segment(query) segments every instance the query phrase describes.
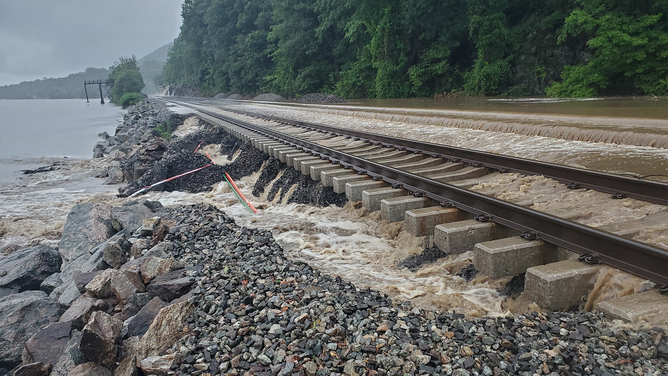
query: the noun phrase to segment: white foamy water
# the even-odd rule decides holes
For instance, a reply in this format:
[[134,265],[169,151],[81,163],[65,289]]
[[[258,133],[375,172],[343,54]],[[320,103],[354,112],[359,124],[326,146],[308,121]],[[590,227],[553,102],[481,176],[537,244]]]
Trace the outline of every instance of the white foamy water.
[[198,203],[212,204],[233,217],[239,225],[270,230],[290,258],[306,262],[324,272],[353,282],[359,287],[372,287],[400,300],[411,300],[415,305],[430,309],[449,310],[473,316],[501,315],[506,313],[496,291],[509,279],[491,280],[481,276],[470,283],[455,275],[472,261],[472,253],[451,256],[440,260],[415,272],[397,266],[405,257],[422,252],[422,238],[415,238],[403,231],[403,223],[386,223],[379,218],[379,212],[367,213],[365,209],[356,209],[350,203],[343,208],[333,207],[315,207],[308,205],[271,202],[250,195],[257,174],[240,180],[237,184],[246,197],[261,211],[257,214],[252,214],[240,204],[231,189],[224,183],[220,183],[210,192],[191,194],[180,192],[151,192],[144,197],[159,201],[165,206]]

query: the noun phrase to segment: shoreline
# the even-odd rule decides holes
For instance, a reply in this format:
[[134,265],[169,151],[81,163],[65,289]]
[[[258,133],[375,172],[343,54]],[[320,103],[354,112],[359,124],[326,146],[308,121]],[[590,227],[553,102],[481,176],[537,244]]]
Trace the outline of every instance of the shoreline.
[[[184,375],[226,374],[339,375],[451,374],[461,376],[475,374],[561,373],[586,374],[616,370],[632,373],[638,368],[667,372],[668,340],[661,330],[643,329],[630,331],[620,326],[609,326],[598,314],[581,312],[515,315],[507,317],[467,319],[462,315],[421,310],[370,289],[360,289],[338,277],[327,276],[301,262],[291,261],[269,231],[240,227],[230,216],[210,205],[179,206],[169,209],[140,198],[113,201],[121,206],[90,202],[76,205],[67,217],[58,251],[62,259],[57,278],[52,273],[40,282],[41,295],[31,289],[0,298],[0,317],[6,317],[8,297],[21,295],[23,303],[38,304],[48,322],[32,323],[34,333],[24,337],[29,356],[19,355],[24,371],[48,368],[52,375],[82,375],[92,371],[98,374],[136,375],[139,369],[146,373]],[[139,147],[125,151],[110,140],[104,149],[116,159],[106,168],[109,180],[151,171],[133,187],[176,173],[184,161],[195,163],[206,161],[191,152],[200,139],[211,142],[221,135],[211,126],[164,146],[150,137],[142,141],[150,121],[138,126]],[[235,179],[243,174],[238,154],[253,152],[230,139],[219,154],[237,155],[227,166]],[[196,181],[182,180],[170,187],[193,191],[207,190],[219,176],[213,168]],[[49,340],[54,349],[62,349],[58,357],[40,350],[39,342]],[[310,192],[302,192],[295,200],[311,200]],[[127,127],[144,119],[134,114]],[[0,272],[0,283],[13,274]],[[189,152],[169,151],[176,145]],[[8,329],[0,324],[0,334],[6,334]],[[21,249],[4,257],[18,256]]]

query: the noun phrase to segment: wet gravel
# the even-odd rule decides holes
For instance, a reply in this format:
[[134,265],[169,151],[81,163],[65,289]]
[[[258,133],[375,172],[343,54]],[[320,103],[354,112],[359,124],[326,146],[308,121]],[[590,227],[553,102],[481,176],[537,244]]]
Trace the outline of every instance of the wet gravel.
[[407,375],[430,374],[457,375],[661,375],[667,373],[668,339],[662,330],[633,330],[610,326],[599,314],[578,312],[537,313],[493,318],[465,319],[464,315],[426,311],[411,307],[410,303],[393,301],[385,295],[371,289],[359,289],[335,276],[324,275],[306,264],[289,260],[268,231],[238,227],[227,215],[211,206],[200,205],[179,207],[170,214],[176,222],[166,239],[175,245],[170,255],[190,266],[200,265],[190,299],[197,306],[194,316],[190,317],[187,332],[167,351],[176,354],[180,361],[171,367],[175,375]]

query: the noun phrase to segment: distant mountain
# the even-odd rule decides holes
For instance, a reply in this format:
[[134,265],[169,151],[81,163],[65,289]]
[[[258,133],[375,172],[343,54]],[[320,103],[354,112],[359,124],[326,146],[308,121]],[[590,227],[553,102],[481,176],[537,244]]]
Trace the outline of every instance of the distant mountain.
[[138,62],[145,85],[143,92],[149,95],[158,93],[158,89],[153,79],[162,72],[165,63],[167,59],[168,52],[173,44],[173,42],[161,47],[147,55],[139,59]]
[[[107,79],[110,72],[104,68],[88,68],[83,72],[77,73],[61,78],[46,78],[39,80],[22,82],[18,84],[9,85],[0,87],[0,99],[56,99],[79,98],[85,98],[85,93],[83,85],[84,80],[103,80]],[[94,91],[88,95],[94,99],[98,93]]]
[[145,62],[153,60],[164,63],[166,62],[169,49],[173,44],[173,42],[170,42],[145,56],[137,60],[140,65]]

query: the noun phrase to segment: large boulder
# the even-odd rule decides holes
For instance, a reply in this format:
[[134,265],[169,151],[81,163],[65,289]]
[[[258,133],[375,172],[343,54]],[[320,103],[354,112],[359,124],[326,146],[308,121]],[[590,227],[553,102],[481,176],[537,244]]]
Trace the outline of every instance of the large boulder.
[[39,331],[28,340],[23,348],[22,361],[25,364],[39,362],[46,364],[55,365],[58,361],[70,339],[70,335],[72,328],[72,322],[57,322],[49,325]]
[[95,311],[91,316],[87,324],[82,331],[82,337],[79,349],[89,361],[98,363],[106,367],[110,367],[115,363],[117,355],[117,345],[120,335],[123,323],[119,320],[103,312]]
[[192,314],[195,308],[192,303],[187,301],[171,305],[161,309],[151,324],[148,330],[141,338],[136,358],[140,361],[150,356],[159,356],[163,351],[172,346],[173,343],[186,333],[182,330],[187,324],[187,320]]
[[112,376],[112,372],[99,364],[92,362],[87,362],[89,363],[84,363],[77,366],[71,371],[70,370],[69,376]]
[[91,316],[92,312],[101,310],[104,311],[110,309],[108,301],[94,298],[87,294],[84,294],[73,302],[69,308],[63,313],[59,320],[61,322],[71,322],[73,328],[80,330],[86,325]]
[[20,367],[14,372],[13,376],[49,376],[52,368],[52,364],[45,364],[41,362],[35,362],[33,363],[25,364]]
[[78,285],[81,286],[90,275],[81,275],[77,273],[94,273],[103,270],[108,269],[109,265],[104,260],[104,255],[110,244],[118,245],[122,247],[122,244],[127,243],[124,231],[116,234],[106,241],[100,244],[71,262],[64,264],[60,273],[62,284],[56,288],[50,293],[50,297],[59,300],[60,304],[68,307],[81,295],[81,291],[77,287],[77,282],[73,281],[76,273],[78,276]]
[[27,291],[0,298],[0,367],[5,368],[10,365],[10,369],[21,363],[21,356],[23,348],[28,339],[43,327],[58,320],[60,307],[57,301],[49,298],[44,291]]
[[151,356],[144,359],[140,361],[140,367],[145,375],[164,375],[168,373],[171,369],[172,365],[179,360],[176,354],[168,354],[161,356]]
[[89,252],[95,246],[111,237],[117,231],[113,228],[111,218],[111,206],[104,203],[82,203],[74,206],[68,215],[63,229],[63,233],[59,245],[59,252],[66,264]]
[[43,245],[17,251],[7,256],[0,256],[0,287],[15,289],[19,291],[34,290],[38,290],[43,281],[52,274],[58,272],[62,263],[61,258],[57,250],[51,247]]
[[146,291],[152,296],[156,296],[165,301],[171,302],[171,301],[184,295],[190,291],[191,287],[194,283],[194,278],[190,277],[184,277],[165,281],[155,280],[147,286]]
[[171,258],[165,259],[160,258],[150,256],[152,257],[146,257],[143,261],[140,268],[141,273],[144,283],[148,283],[154,278],[160,275],[166,274],[171,271],[175,263],[175,260]]
[[114,296],[111,288],[111,280],[113,275],[117,273],[121,273],[120,271],[113,269],[107,269],[102,272],[96,275],[85,287],[86,290],[91,296],[102,299]]
[[158,314],[162,308],[164,308],[166,304],[159,298],[155,296],[149,303],[142,307],[136,315],[127,320],[127,336],[131,337],[134,336],[141,336],[148,330],[154,319]]
[[77,330],[73,330],[70,339],[58,360],[54,366],[50,376],[67,376],[77,365],[85,363],[86,359],[79,349],[82,333]]
[[119,207],[115,207],[111,209],[112,223],[115,229],[119,231],[125,229],[131,233],[138,229],[142,225],[144,220],[158,215],[167,210],[159,202],[144,200],[142,201],[131,201]]

